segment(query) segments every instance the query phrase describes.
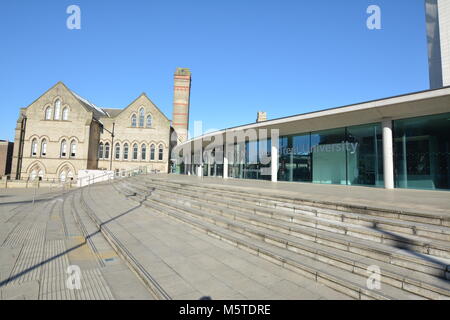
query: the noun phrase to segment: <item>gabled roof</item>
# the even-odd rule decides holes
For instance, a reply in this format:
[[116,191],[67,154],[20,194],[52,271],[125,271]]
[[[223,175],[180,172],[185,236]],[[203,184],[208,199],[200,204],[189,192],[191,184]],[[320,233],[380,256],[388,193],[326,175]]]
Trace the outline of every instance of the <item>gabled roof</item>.
[[120,115],[123,111],[129,107],[141,97],[144,96],[164,117],[169,121],[170,121],[166,116],[144,92],[140,95],[131,103],[124,109],[102,108],[99,107],[88,100],[82,97],[69,88],[61,81],[60,81],[54,85],[32,103],[30,105],[35,102],[48,92],[59,84],[61,84],[67,91],[71,93],[76,100],[89,112],[93,113],[95,119],[100,120],[100,118],[115,118]]
[[66,87],[75,97],[86,109],[94,113],[94,117],[98,118],[99,117],[107,116],[106,112],[102,109],[89,101],[86,99],[80,96],[73,91],[67,88],[67,85]]
[[122,109],[105,108],[103,108],[103,110],[107,115],[109,117],[114,118],[119,114],[121,113]]
[[119,110],[118,114],[117,112],[113,112],[113,114],[115,113],[115,115],[110,117],[116,117],[120,115],[121,113],[127,109],[132,105],[140,98],[143,96],[156,108],[158,112],[164,116],[169,122],[170,120],[157,106],[146,94],[145,92],[140,95],[134,100],[126,107],[123,109],[104,109],[107,110],[115,110],[113,111]]

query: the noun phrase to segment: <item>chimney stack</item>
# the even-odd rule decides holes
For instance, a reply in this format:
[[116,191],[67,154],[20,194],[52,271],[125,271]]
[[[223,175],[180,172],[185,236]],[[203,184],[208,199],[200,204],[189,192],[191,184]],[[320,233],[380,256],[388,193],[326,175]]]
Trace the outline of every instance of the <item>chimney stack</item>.
[[179,143],[185,142],[188,137],[189,115],[190,99],[191,77],[191,71],[187,68],[177,68],[174,77],[174,90],[173,107],[172,126],[177,134]]
[[267,113],[262,111],[258,111],[257,114],[257,119],[256,121],[257,123],[267,121]]

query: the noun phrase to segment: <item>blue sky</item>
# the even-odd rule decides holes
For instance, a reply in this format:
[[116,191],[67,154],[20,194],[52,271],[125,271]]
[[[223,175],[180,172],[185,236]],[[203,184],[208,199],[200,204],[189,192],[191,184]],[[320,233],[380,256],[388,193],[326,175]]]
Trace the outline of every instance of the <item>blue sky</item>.
[[[173,76],[176,67],[186,67],[191,69],[193,76],[191,99],[191,130],[195,120],[202,120],[204,129],[219,129],[254,122],[258,110],[266,110],[270,119],[428,89],[427,51],[423,0],[318,0],[314,1],[298,0],[169,0],[69,0],[2,0],[0,4],[0,106],[2,113],[0,121],[0,139],[13,140],[15,124],[20,107],[26,107],[58,81],[63,81],[69,88],[100,106],[108,108],[124,108],[144,91],[170,119],[172,114]],[[367,7],[373,4],[381,6],[382,30],[370,30],[366,27]],[[81,7],[81,30],[70,30],[66,28],[67,7],[73,3]]]

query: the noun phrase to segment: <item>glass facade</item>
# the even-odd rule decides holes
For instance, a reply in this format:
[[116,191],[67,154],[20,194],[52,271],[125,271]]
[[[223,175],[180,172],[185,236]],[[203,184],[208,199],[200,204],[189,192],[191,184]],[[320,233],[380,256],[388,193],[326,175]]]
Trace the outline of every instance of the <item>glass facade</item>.
[[394,121],[394,153],[395,183],[397,188],[432,189],[450,189],[450,113],[423,117],[405,119]]
[[372,124],[314,132],[306,134],[281,137],[280,141],[278,181],[312,182],[314,183],[375,186],[384,186],[381,124]]
[[[301,182],[384,187],[382,127],[380,123],[367,124],[279,137],[279,151],[278,181]],[[400,188],[446,190],[450,190],[450,113],[422,117],[403,119],[393,121],[393,146],[395,187]],[[228,178],[271,180],[271,140],[267,139],[257,142],[253,141],[240,144],[234,144],[229,155]],[[183,165],[178,168],[179,173],[198,175],[202,168],[204,176],[223,176],[224,164],[209,160],[208,156],[203,155],[204,166],[196,164]],[[223,158],[223,149],[219,157]]]
[[271,138],[259,141],[248,141],[244,144],[235,144],[233,148],[233,156],[229,158],[229,167],[228,176],[232,178],[263,180],[271,180]]

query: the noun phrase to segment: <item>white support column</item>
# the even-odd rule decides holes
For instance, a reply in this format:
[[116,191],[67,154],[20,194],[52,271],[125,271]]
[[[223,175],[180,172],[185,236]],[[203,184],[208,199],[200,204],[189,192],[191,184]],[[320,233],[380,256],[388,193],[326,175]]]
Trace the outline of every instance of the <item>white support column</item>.
[[271,155],[271,172],[272,182],[277,182],[278,166],[278,149],[279,147],[278,138],[274,140],[272,136]]
[[224,179],[228,179],[228,164],[229,164],[227,155],[225,154],[224,153],[223,166],[223,177]]
[[384,183],[386,189],[394,189],[394,174],[393,151],[393,143],[392,124],[392,120],[385,120],[382,122],[383,140],[383,153],[384,175]]

